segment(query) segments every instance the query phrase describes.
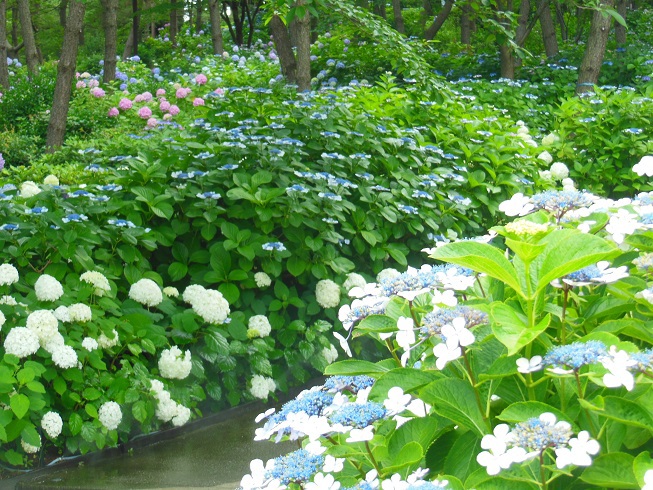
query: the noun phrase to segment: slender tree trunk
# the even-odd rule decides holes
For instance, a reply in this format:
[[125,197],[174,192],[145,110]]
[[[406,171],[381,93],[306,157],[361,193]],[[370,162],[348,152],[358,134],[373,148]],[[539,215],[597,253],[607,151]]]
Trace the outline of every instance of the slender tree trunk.
[[585,22],[585,9],[578,7],[576,9],[576,31],[574,39],[574,43],[576,44],[580,43],[581,39],[583,35],[583,29]]
[[18,18],[19,18],[17,5],[13,5],[11,9],[12,15],[12,27],[11,32],[12,42],[12,46],[18,46]]
[[61,27],[65,28],[66,18],[67,8],[68,4],[68,0],[61,0],[60,4],[59,5],[59,22]]
[[[310,90],[311,86],[310,53],[310,29],[311,21],[309,12],[306,10],[305,15],[297,18],[297,82],[299,91],[306,91]],[[305,0],[297,0],[296,5],[299,7],[307,5]]]
[[9,88],[9,76],[7,59],[8,55],[7,38],[6,9],[6,0],[0,0],[0,87]]
[[515,40],[522,40],[523,38],[522,44],[518,44],[521,46],[525,40],[528,34],[528,20],[530,12],[531,6],[529,0],[521,0],[519,8],[518,20],[515,35]]
[[29,0],[17,0],[18,8],[26,54],[27,67],[31,77],[37,74],[39,70],[38,61],[39,57],[37,51],[35,38],[33,29],[29,4]]
[[[589,91],[593,91],[593,86],[598,83],[600,72],[604,57],[609,34],[612,17],[608,15],[604,15],[596,9],[593,13],[588,40],[581,65],[579,71],[576,93],[578,94]],[[614,4],[614,0],[603,0],[600,5],[602,8],[612,8]]]
[[392,0],[392,4],[395,26],[396,30],[401,33],[405,35],[405,28],[404,21],[401,8],[401,0]]
[[270,19],[269,26],[273,39],[277,55],[279,59],[282,74],[289,83],[293,84],[297,82],[297,63],[293,52],[288,29],[281,18],[276,14]]
[[209,9],[211,28],[211,32],[213,51],[213,55],[220,55],[224,52],[221,22],[221,0],[209,0]]
[[373,13],[385,19],[387,18],[385,0],[374,0],[373,9]]
[[118,0],[101,0],[103,11],[104,31],[105,37],[104,50],[103,83],[109,83],[115,79],[116,71],[117,39],[117,18]]
[[[502,78],[514,79],[515,68],[513,47],[506,40],[500,44],[499,48],[500,52],[500,69]],[[506,0],[505,2],[501,0],[497,0],[497,12],[511,12],[513,8],[512,0]],[[500,15],[497,20],[507,29],[511,28],[507,21],[505,15]]]
[[[170,12],[169,25],[170,23],[169,32],[169,36],[173,46],[176,46],[176,38],[178,31],[177,17],[177,13],[176,9],[172,9]],[[170,0],[170,4],[175,4],[177,0]]]
[[462,8],[461,21],[461,43],[471,47],[471,37],[473,29],[473,21],[471,17],[473,12],[471,5],[471,0],[466,0]]
[[434,16],[434,12],[433,7],[430,0],[423,0],[423,6],[424,12],[427,18],[433,17]]
[[[434,39],[440,29],[449,16],[452,10],[454,4],[454,0],[446,0],[446,1],[442,8],[433,22],[428,28],[425,33],[425,40],[430,40]],[[426,4],[429,0],[425,0]]]
[[140,35],[140,14],[137,14],[139,7],[138,0],[132,0],[132,12],[133,16],[132,21],[132,38],[133,42],[132,47],[132,56],[138,56],[138,51]]
[[554,0],[554,4],[556,13],[556,18],[558,23],[560,27],[560,33],[562,41],[564,42],[568,41],[568,27],[565,21],[564,14],[562,7],[558,1]]
[[552,16],[550,6],[547,4],[546,8],[542,12],[539,17],[542,33],[542,37],[546,55],[548,57],[556,56],[559,52],[559,48]]
[[124,60],[128,59],[131,55],[133,48],[133,31],[134,30],[130,29],[125,45],[122,56],[123,61]]
[[[624,46],[626,43],[626,27],[625,27],[619,23],[615,23],[615,39],[618,47]],[[627,14],[627,0],[616,0],[616,10],[621,16],[625,21]]]
[[69,11],[65,27],[61,54],[57,68],[57,76],[52,106],[46,139],[47,152],[52,152],[63,144],[65,134],[70,98],[75,72],[79,38],[79,32],[83,25],[85,9],[85,3],[77,0],[70,0]]
[[202,0],[196,0],[196,17],[195,30],[198,34],[202,27],[202,10],[203,6],[202,4]]

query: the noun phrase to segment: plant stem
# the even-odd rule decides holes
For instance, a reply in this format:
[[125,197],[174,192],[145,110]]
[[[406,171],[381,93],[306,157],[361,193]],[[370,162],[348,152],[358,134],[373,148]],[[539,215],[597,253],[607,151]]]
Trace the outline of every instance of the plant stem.
[[486,298],[486,294],[482,285],[479,275],[476,275],[476,281],[478,284],[483,298]]
[[472,387],[474,391],[476,401],[483,419],[487,422],[491,432],[491,427],[488,419],[485,414],[485,411],[482,404],[476,383],[476,382],[465,348],[461,347],[463,357],[466,370],[470,380]]
[[391,339],[386,339],[386,344],[392,356],[400,367],[401,367],[401,361],[398,356],[397,356],[391,341],[389,340]]
[[381,472],[379,466],[372,453],[371,449],[369,445],[369,441],[365,441],[365,445],[370,457],[370,460],[372,464],[376,470],[379,475],[381,475]]
[[539,454],[540,471],[541,485],[543,490],[547,490],[547,483],[544,465],[543,460],[543,451]]
[[568,303],[569,286],[563,282],[563,306],[561,318],[561,344],[564,345],[566,344],[566,322],[565,324],[566,316],[566,311]]

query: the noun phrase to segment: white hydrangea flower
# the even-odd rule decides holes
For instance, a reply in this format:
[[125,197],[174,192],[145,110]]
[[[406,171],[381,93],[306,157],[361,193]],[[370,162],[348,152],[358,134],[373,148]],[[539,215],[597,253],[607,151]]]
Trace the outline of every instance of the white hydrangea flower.
[[44,178],[43,184],[48,185],[54,186],[58,186],[60,182],[59,181],[59,180],[55,175],[51,174]]
[[163,288],[163,294],[168,297],[172,297],[177,298],[180,294],[177,288],[168,286],[170,287],[167,287]]
[[393,268],[386,268],[379,272],[376,277],[376,281],[379,283],[387,279],[392,279],[401,275],[401,273],[397,270]]
[[191,353],[188,349],[184,354],[177,346],[172,346],[171,348],[163,351],[158,363],[159,370],[162,377],[170,379],[185,379],[190,373],[192,366],[191,357]]
[[148,307],[157,306],[163,299],[163,293],[157,283],[150,279],[144,278],[131,285],[129,293],[130,298]]
[[551,145],[556,142],[560,139],[555,133],[549,133],[549,134],[543,137],[541,142],[543,146],[544,145],[547,146]]
[[262,288],[267,287],[271,285],[271,279],[269,275],[267,273],[263,272],[258,272],[256,273],[255,273],[254,277],[257,287]]
[[52,311],[48,310],[36,310],[27,316],[26,326],[37,334],[41,346],[44,346],[48,341],[51,338],[58,334],[58,321]]
[[539,171],[538,171],[540,179],[544,181],[551,182],[553,179],[553,177],[550,171],[548,170],[541,170]]
[[324,308],[335,308],[340,302],[340,287],[333,281],[326,279],[327,280],[322,280],[317,283],[315,292],[316,296],[316,301]]
[[2,327],[6,322],[6,318],[4,314],[0,310],[0,327]]
[[98,411],[99,420],[102,424],[107,430],[115,430],[119,425],[122,419],[122,414],[120,406],[114,401],[110,401],[102,404]]
[[16,300],[11,296],[7,295],[3,295],[0,299],[0,304],[3,304],[11,306],[15,306],[18,304]]
[[114,328],[111,333],[112,333],[112,337],[108,337],[103,333],[101,333],[97,340],[98,344],[100,348],[105,349],[113,347],[119,344],[119,337],[117,332]]
[[104,275],[99,272],[95,271],[87,271],[80,276],[80,280],[85,282],[94,286],[94,294],[98,296],[103,296],[112,289],[111,288],[108,279]]
[[0,267],[0,286],[5,285],[10,285],[18,282],[19,278],[19,274],[17,270],[13,265],[9,264],[2,264]]
[[645,175],[649,177],[653,176],[653,156],[648,155],[643,157],[638,163],[634,165],[632,169],[636,174],[640,176]]
[[51,353],[53,362],[60,368],[65,369],[76,367],[78,362],[78,358],[76,353],[72,347],[65,345],[57,345],[52,349]]
[[338,357],[338,353],[336,348],[332,345],[331,344],[328,348],[324,347],[322,351],[322,355],[325,359],[328,365],[336,361]]
[[90,352],[95,350],[98,349],[99,345],[98,341],[91,337],[85,337],[82,342],[82,347],[88,351]]
[[172,418],[172,422],[173,426],[178,427],[185,425],[188,421],[190,419],[191,413],[190,409],[178,403],[177,408],[177,414]]
[[204,289],[201,295],[200,295],[191,302],[191,306],[194,312],[201,317],[206,322],[212,324],[223,324],[227,319],[230,312],[229,304],[221,293],[218,290]]
[[41,189],[32,181],[25,181],[20,187],[20,196],[26,199],[34,196],[40,193]]
[[4,341],[4,346],[6,354],[13,354],[20,358],[24,358],[37,352],[40,346],[38,335],[31,329],[24,327],[13,327],[7,335]]
[[553,162],[553,158],[549,152],[546,150],[539,154],[537,158],[543,161],[548,164],[550,164]]
[[354,287],[359,287],[363,288],[367,283],[364,277],[359,274],[355,273],[349,273],[345,281],[342,286],[344,290],[348,292]]
[[24,451],[29,454],[34,454],[38,452],[40,448],[40,444],[39,446],[34,446],[26,442],[25,440],[21,439],[21,445]]
[[199,285],[189,285],[185,290],[183,294],[183,300],[187,303],[191,304],[191,305],[197,301],[201,300],[206,290],[203,286]]
[[564,179],[568,178],[569,174],[569,169],[564,163],[560,162],[555,162],[551,165],[550,170],[551,175],[556,181],[561,181]]
[[92,320],[92,313],[91,308],[87,305],[81,303],[77,303],[68,307],[68,311],[69,315],[71,321],[75,322],[79,322],[83,323]]
[[54,316],[60,321],[64,323],[68,323],[71,322],[71,317],[67,306],[61,306],[57,307],[54,311]]
[[266,337],[270,335],[271,330],[271,326],[268,319],[265,315],[255,315],[250,318],[248,324],[248,330],[247,334],[249,338],[257,337]]
[[273,379],[259,375],[253,375],[251,382],[250,393],[256,398],[263,399],[267,399],[269,394],[276,390],[276,384]]
[[65,345],[65,340],[62,334],[58,332],[48,339],[46,343],[42,346],[45,350],[51,354],[53,354],[55,350],[59,349],[60,347]]
[[644,477],[644,485],[641,490],[653,490],[653,469],[650,469],[645,472]]
[[48,411],[43,417],[41,421],[41,426],[51,439],[55,439],[61,434],[63,426],[63,421],[61,417],[58,413],[53,411]]
[[57,301],[64,293],[63,288],[60,282],[55,278],[47,274],[44,274],[39,277],[34,286],[35,292],[39,301]]

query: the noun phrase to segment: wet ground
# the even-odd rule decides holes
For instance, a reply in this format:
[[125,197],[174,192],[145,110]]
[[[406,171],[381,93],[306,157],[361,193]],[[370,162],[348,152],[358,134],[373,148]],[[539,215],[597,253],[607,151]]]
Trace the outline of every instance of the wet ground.
[[41,490],[52,489],[75,489],[79,490],[180,489],[208,488],[218,490],[236,490],[243,475],[249,473],[249,462],[256,457],[264,461],[296,449],[296,443],[254,442],[255,418],[265,407],[258,404],[230,410],[203,420],[172,433],[172,439],[165,432],[139,439],[122,451],[113,450],[33,471],[11,479],[0,480],[0,490],[29,489]]

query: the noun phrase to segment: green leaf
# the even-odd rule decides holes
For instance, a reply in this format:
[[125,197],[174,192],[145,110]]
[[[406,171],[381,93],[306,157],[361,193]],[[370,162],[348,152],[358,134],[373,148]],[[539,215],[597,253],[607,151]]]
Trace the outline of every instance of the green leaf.
[[208,348],[217,353],[225,356],[229,354],[229,345],[227,340],[220,332],[214,331],[208,331],[205,337],[205,341]]
[[403,389],[405,393],[414,392],[443,376],[439,373],[434,371],[423,371],[418,369],[408,368],[396,368],[384,374],[379,378],[375,382],[369,396],[371,400],[382,401],[386,399],[391,388],[397,386]]
[[551,316],[548,314],[536,325],[531,327],[527,324],[526,317],[507,304],[499,302],[494,302],[491,307],[492,330],[497,339],[508,348],[508,356],[515,354],[538,337],[541,333],[545,331],[549,325]]
[[641,452],[635,459],[633,463],[633,470],[636,477],[639,486],[642,487],[644,486],[644,476],[647,471],[653,468],[653,461],[650,456],[648,452]]
[[147,409],[145,401],[141,400],[133,404],[132,409],[132,413],[135,419],[141,423],[145,421],[147,417]]
[[431,256],[433,258],[465,267],[478,272],[484,273],[503,282],[512,288],[521,295],[525,297],[525,293],[521,289],[517,274],[513,266],[499,249],[487,244],[469,241],[449,243],[441,247],[437,248]]
[[542,413],[549,412],[554,414],[558,420],[563,420],[571,423],[575,431],[577,428],[562,411],[550,405],[536,401],[528,401],[524,402],[516,402],[506,408],[497,418],[505,422],[517,423],[525,421],[531,418],[538,418]]
[[380,373],[385,373],[389,371],[389,369],[368,361],[358,360],[346,360],[334,363],[328,366],[325,370],[325,375],[368,375],[374,377]]
[[388,443],[388,450],[390,454],[396,454],[407,444],[414,441],[420,444],[420,446],[426,450],[430,446],[439,430],[443,427],[438,417],[432,415],[427,417],[418,417],[410,420],[402,425],[393,433]]
[[603,488],[628,489],[639,489],[633,468],[634,457],[625,453],[609,453],[600,456],[592,461],[592,465],[585,469],[579,478],[587,483]]
[[417,442],[413,441],[402,447],[398,453],[394,453],[394,458],[391,460],[389,465],[384,467],[383,470],[382,475],[391,475],[398,472],[404,468],[409,468],[414,465],[417,465],[422,459],[424,455],[424,451],[421,445]]
[[488,425],[484,419],[476,400],[473,388],[466,382],[460,379],[454,378],[447,378],[432,382],[421,391],[419,397],[426,402],[432,405],[435,412],[459,425],[473,430],[477,435],[482,436],[489,431]]
[[223,295],[226,300],[231,304],[235,303],[239,299],[240,295],[240,290],[236,285],[229,283],[223,283],[217,288]]
[[81,430],[83,422],[81,416],[76,413],[71,413],[68,423],[72,435],[75,436],[79,434]]
[[473,432],[469,431],[461,435],[454,443],[445,460],[443,471],[447,473],[455,476],[463,481],[480,466],[477,462],[476,458],[480,444],[480,438]]
[[98,418],[98,412],[96,407],[92,404],[89,403],[84,406],[86,412],[90,417],[95,419]]
[[83,398],[90,401],[96,400],[102,396],[102,392],[101,392],[95,388],[91,387],[84,389],[82,393]]
[[591,401],[579,400],[584,407],[593,411],[600,415],[613,420],[616,420],[624,424],[642,428],[649,430],[653,430],[653,418],[648,410],[637,403],[620,397],[612,396],[598,396]]
[[23,440],[27,443],[32,445],[36,447],[41,447],[41,439],[34,425],[28,424],[21,432],[21,436]]
[[306,269],[307,265],[306,261],[298,256],[294,255],[287,260],[286,265],[287,269],[292,275],[296,277],[302,274]]
[[178,281],[185,277],[188,271],[187,265],[180,262],[174,262],[168,266],[168,275],[170,276],[170,280],[174,282]]
[[354,331],[354,336],[359,336],[365,333],[384,333],[397,331],[397,320],[385,315],[372,314],[366,317],[357,325]]
[[33,370],[29,368],[21,368],[16,375],[17,380],[21,384],[25,384],[31,381],[35,378],[35,374]]
[[22,419],[25,415],[29,409],[30,405],[30,400],[25,394],[20,393],[15,395],[10,398],[10,406],[12,410],[18,419]]

